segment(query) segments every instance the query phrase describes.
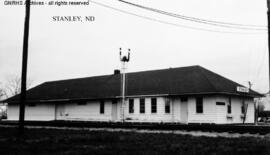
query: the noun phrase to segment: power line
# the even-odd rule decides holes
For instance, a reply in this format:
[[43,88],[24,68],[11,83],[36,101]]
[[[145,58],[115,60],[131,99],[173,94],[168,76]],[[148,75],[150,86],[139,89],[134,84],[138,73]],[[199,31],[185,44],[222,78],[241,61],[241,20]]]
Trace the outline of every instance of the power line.
[[[137,7],[143,9],[150,11],[151,11],[165,15],[177,18],[184,20],[191,21],[191,22],[195,22],[203,24],[206,24],[214,26],[230,28],[238,29],[249,30],[263,31],[267,31],[267,27],[266,26],[256,25],[248,25],[240,24],[225,22],[216,21],[212,20],[208,20],[199,18],[186,16],[178,14],[172,13],[157,9],[148,7],[133,3],[122,0],[117,0],[120,2]],[[252,27],[258,27],[256,28],[250,28]],[[260,27],[262,28],[259,28]],[[266,29],[263,29],[264,28]]]
[[267,46],[266,43],[263,50],[265,52],[263,53],[260,61],[258,62],[260,63],[258,67],[257,72],[253,78],[255,79],[253,81],[257,80],[255,81],[257,82],[261,74],[262,69],[264,64],[265,64],[266,61],[265,60],[267,52]]
[[90,2],[94,3],[95,4],[106,8],[111,9],[115,11],[130,15],[134,16],[151,21],[157,22],[160,23],[174,26],[189,29],[201,31],[212,32],[219,33],[234,34],[251,35],[259,35],[257,34],[263,35],[267,33],[255,33],[245,32],[227,31],[222,31],[210,29],[205,28],[201,28],[190,26],[179,24],[169,22],[153,18],[141,15],[136,14],[128,11],[123,10],[113,7],[110,6],[102,3],[91,0]]

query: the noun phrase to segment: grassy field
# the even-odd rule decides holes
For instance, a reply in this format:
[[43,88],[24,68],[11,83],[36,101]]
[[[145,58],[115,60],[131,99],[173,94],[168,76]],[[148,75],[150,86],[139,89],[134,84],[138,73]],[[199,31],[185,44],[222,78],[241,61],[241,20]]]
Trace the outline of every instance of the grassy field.
[[44,129],[26,129],[26,133],[22,139],[17,139],[16,136],[17,132],[16,128],[0,128],[0,155],[11,154],[79,154],[168,154],[205,154],[209,155],[214,154],[239,154],[246,155],[250,154],[265,155],[270,155],[270,137],[264,138],[221,138],[199,137],[194,137],[185,135],[142,133],[115,132],[95,131],[78,131],[66,130]]

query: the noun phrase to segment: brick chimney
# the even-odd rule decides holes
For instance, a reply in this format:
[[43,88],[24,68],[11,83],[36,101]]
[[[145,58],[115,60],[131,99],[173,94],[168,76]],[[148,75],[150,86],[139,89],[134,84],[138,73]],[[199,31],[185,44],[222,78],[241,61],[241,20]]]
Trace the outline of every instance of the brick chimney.
[[114,71],[114,75],[117,75],[121,73],[119,69],[115,69]]

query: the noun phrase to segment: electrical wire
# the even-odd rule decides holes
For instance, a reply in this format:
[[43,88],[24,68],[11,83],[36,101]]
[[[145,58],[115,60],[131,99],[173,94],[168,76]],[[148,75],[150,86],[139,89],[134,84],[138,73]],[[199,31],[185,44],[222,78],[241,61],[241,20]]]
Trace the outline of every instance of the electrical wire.
[[260,77],[263,66],[264,65],[266,61],[265,62],[266,55],[268,51],[267,50],[267,45],[265,42],[264,51],[264,52],[262,56],[260,61],[258,62],[260,63],[258,67],[257,72],[253,78],[255,79],[253,81],[257,80],[255,81],[258,82],[259,77]]
[[102,3],[91,0],[90,2],[94,3],[95,4],[112,10],[126,14],[134,16],[151,21],[157,22],[160,23],[174,26],[189,29],[201,31],[212,32],[220,33],[231,34],[254,35],[264,35],[268,33],[260,33],[256,32],[256,33],[245,32],[227,31],[222,31],[210,29],[205,28],[201,28],[190,26],[179,24],[169,22],[153,18],[141,15],[136,14],[128,11],[123,10],[113,7],[110,6]]
[[[120,2],[137,7],[143,9],[150,11],[152,11],[161,14],[173,17],[188,21],[200,23],[202,24],[206,24],[214,26],[229,28],[238,29],[249,30],[266,31],[267,31],[267,27],[266,26],[256,25],[248,25],[232,23],[224,22],[209,20],[193,17],[186,16],[178,14],[172,13],[157,9],[148,7],[133,3],[122,0],[117,0]],[[250,28],[252,27],[264,27],[262,28]]]

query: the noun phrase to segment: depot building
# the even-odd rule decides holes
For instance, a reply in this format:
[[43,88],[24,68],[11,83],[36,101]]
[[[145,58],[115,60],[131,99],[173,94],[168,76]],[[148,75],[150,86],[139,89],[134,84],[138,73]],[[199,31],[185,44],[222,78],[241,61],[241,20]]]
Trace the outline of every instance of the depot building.
[[[160,122],[191,123],[209,123],[218,124],[249,123],[254,123],[255,107],[254,98],[261,97],[262,95],[226,78],[200,66],[185,67],[146,71],[136,72],[126,74],[126,89],[124,102],[122,102],[121,89],[121,73],[116,70],[114,74],[101,76],[46,82],[35,87],[27,91],[27,103],[25,109],[25,120],[31,120],[45,121],[58,120],[101,121],[111,121],[116,122],[120,121],[133,122]],[[19,120],[19,95],[5,100],[8,104],[8,120]]]

